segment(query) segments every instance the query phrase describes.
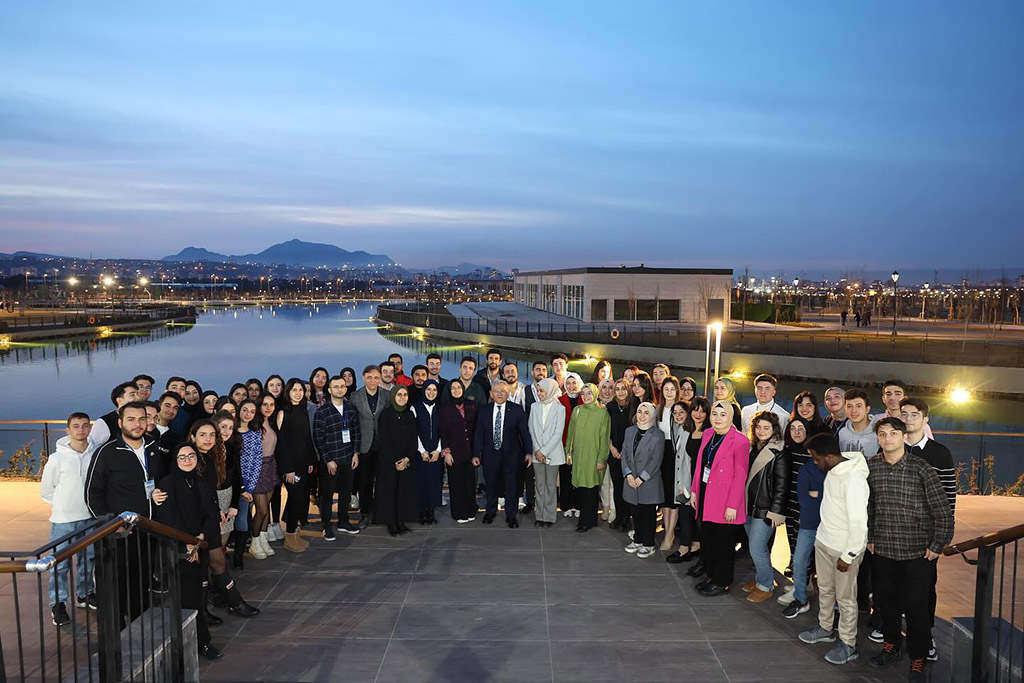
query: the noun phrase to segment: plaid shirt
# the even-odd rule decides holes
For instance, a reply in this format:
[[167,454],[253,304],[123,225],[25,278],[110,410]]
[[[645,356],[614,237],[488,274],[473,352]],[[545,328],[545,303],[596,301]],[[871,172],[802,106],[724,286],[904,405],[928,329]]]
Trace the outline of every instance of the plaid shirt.
[[874,552],[880,556],[896,560],[907,560],[923,557],[927,549],[939,554],[953,537],[953,517],[937,472],[923,458],[908,453],[895,464],[888,464],[881,453],[868,459],[870,495],[868,507],[868,543],[874,543]]
[[[359,417],[355,407],[346,399],[343,404],[344,416],[340,413],[331,400],[317,409],[314,415],[313,426],[313,443],[318,456],[323,462],[340,461],[350,461],[355,452],[361,437]],[[344,442],[343,432],[346,428],[350,431],[348,444]]]

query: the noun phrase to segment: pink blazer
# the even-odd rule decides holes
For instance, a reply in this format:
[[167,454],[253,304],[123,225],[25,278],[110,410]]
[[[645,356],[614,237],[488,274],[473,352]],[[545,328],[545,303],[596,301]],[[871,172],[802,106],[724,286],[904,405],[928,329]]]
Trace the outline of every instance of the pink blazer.
[[[750,441],[733,426],[717,450],[705,492],[706,496],[703,512],[703,521],[725,524],[725,510],[730,507],[736,511],[736,518],[731,524],[744,524],[746,520],[746,480],[749,467]],[[697,478],[703,476],[703,463],[705,450],[711,438],[716,433],[711,429],[707,429],[702,436],[702,440],[694,473],[695,483],[693,490],[694,500],[699,502],[700,491]]]

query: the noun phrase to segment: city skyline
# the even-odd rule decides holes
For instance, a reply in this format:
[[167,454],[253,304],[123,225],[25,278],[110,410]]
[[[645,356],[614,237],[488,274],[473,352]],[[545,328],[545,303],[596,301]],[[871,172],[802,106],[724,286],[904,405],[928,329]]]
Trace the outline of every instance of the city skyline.
[[56,5],[11,7],[0,30],[0,223],[3,253],[23,250],[81,257],[159,258],[191,244],[224,253],[249,253],[291,237],[383,254],[411,267],[466,261],[527,269],[619,263],[840,272],[874,263],[910,268],[998,268],[1021,247],[1024,95],[1012,83],[1024,49],[1017,36],[1024,8],[1014,2],[977,6],[915,3],[847,6],[800,3],[770,8],[750,3],[708,6],[660,3],[629,9],[609,3],[503,7],[440,3],[427,8],[393,4],[289,8],[263,3],[173,6]]

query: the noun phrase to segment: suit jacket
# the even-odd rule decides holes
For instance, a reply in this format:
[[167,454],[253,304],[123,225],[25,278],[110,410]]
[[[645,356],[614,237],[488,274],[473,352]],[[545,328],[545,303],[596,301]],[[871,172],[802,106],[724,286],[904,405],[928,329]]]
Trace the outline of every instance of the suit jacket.
[[[726,435],[715,454],[709,479],[706,485],[702,520],[723,524],[728,523],[740,525],[746,522],[746,480],[749,468],[750,443],[747,437],[733,427]],[[705,429],[695,469],[695,477],[703,477],[704,459],[709,442],[716,432],[712,429]],[[725,522],[724,515],[727,508],[736,510],[736,519],[732,522]],[[692,493],[694,502],[699,502],[700,494],[700,485],[694,485]]]
[[478,417],[475,433],[473,455],[482,459],[486,456],[513,457],[522,457],[533,452],[532,442],[529,432],[526,414],[521,406],[506,401],[502,427],[502,443],[500,452],[496,452],[493,446],[493,425],[495,404],[491,403],[478,408]]
[[371,450],[377,430],[380,413],[391,404],[390,392],[378,387],[376,412],[370,410],[368,397],[365,387],[361,387],[351,396],[350,403],[358,411],[361,441],[358,452],[362,454]]

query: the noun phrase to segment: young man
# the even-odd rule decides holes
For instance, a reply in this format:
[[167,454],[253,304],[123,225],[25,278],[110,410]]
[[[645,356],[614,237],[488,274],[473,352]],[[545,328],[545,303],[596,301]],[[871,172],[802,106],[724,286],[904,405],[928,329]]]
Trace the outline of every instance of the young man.
[[108,442],[115,439],[118,433],[117,425],[118,417],[118,411],[121,406],[137,400],[137,390],[134,382],[123,382],[115,387],[112,391],[110,397],[115,409],[101,416],[91,430],[90,439],[93,443],[95,448],[99,448]]
[[377,367],[380,374],[380,388],[389,392],[395,387],[395,365],[390,361],[384,361]]
[[433,379],[443,386],[448,380],[441,377],[442,361],[440,354],[433,352],[426,356],[426,366],[428,373],[428,379]]
[[152,392],[152,388],[156,381],[151,376],[144,374],[138,374],[132,381],[135,385],[137,389],[137,400],[142,401],[147,401],[151,400]]
[[[886,409],[884,413],[877,415],[876,420],[887,416],[891,417],[901,418],[901,403],[908,395],[906,386],[903,381],[896,379],[890,379],[883,384],[882,391],[882,395],[883,403]],[[923,431],[925,436],[930,439],[934,437],[926,421]]]
[[845,390],[834,385],[825,391],[823,402],[828,414],[824,419],[826,425],[836,436],[846,420],[845,405]]
[[[173,376],[167,379],[165,386],[165,391],[177,393],[182,400],[181,406],[184,406],[184,399],[187,382],[185,378],[178,376]],[[190,417],[188,411],[180,409],[170,426],[173,431],[180,435],[186,434],[188,429]]]
[[[487,401],[487,394],[474,379],[474,374],[476,370],[476,362],[474,358],[470,356],[466,356],[461,360],[459,377],[450,381],[461,381],[463,385],[465,399],[475,401],[479,407],[486,405]],[[441,404],[449,402],[448,391],[442,397]]]
[[867,393],[861,389],[849,389],[844,396],[844,403],[847,419],[837,434],[841,449],[844,453],[854,451],[860,452],[865,458],[877,452],[877,442],[873,430],[874,417],[870,413],[870,402]]
[[502,378],[509,388],[509,393],[508,400],[519,405],[525,409],[526,393],[526,388],[519,382],[518,373],[518,368],[515,362],[509,361],[504,364],[501,369]]
[[533,450],[525,412],[519,405],[508,402],[508,386],[499,379],[491,390],[492,403],[480,406],[473,445],[473,466],[482,465],[486,482],[487,503],[483,524],[492,524],[497,514],[500,482],[504,484],[506,522],[509,528],[518,528],[518,504],[508,504],[518,498],[517,485],[519,468],[530,466]]
[[741,412],[742,430],[747,433],[751,421],[756,414],[762,411],[770,411],[776,414],[779,418],[782,433],[785,433],[790,413],[776,403],[775,398],[777,391],[777,379],[769,374],[760,374],[755,378],[754,383],[756,402],[743,408]]
[[352,491],[353,471],[359,466],[360,416],[346,399],[347,385],[343,377],[337,375],[330,378],[328,384],[329,401],[315,411],[313,423],[313,444],[323,465],[320,469],[319,504],[325,541],[334,541],[336,537],[331,523],[335,491],[338,495],[338,530],[344,533],[358,534],[360,529],[349,521],[348,508]]
[[486,367],[479,370],[474,377],[473,381],[479,385],[485,394],[489,394],[494,383],[502,380],[501,374],[502,354],[500,350],[493,348],[487,350],[485,357]]
[[409,401],[413,406],[419,400],[423,384],[428,378],[428,371],[425,365],[414,365],[411,374],[412,384],[408,387],[410,391]]
[[537,389],[540,382],[548,377],[548,369],[546,363],[542,361],[534,361],[532,368],[532,372],[533,382],[526,392],[525,403],[524,407],[529,415],[531,407],[535,402],[539,400],[537,393]]
[[397,353],[393,353],[388,357],[388,361],[394,365],[394,383],[398,386],[410,386],[413,382],[412,378],[404,374],[404,367],[402,355]]
[[[40,491],[41,498],[51,506],[50,524],[50,542],[89,526],[92,516],[85,502],[85,483],[95,446],[89,439],[91,425],[89,416],[84,413],[72,413],[67,419],[65,436],[57,441],[55,452],[50,455],[43,470]],[[49,597],[53,624],[59,627],[72,622],[67,610],[70,560],[58,566],[49,579]],[[91,547],[77,556],[76,606],[97,609],[98,605],[95,594],[92,589],[93,551]],[[77,538],[54,547],[52,552],[57,553]]]
[[350,400],[359,417],[360,444],[355,450],[360,454],[359,499],[361,514],[358,528],[364,528],[369,525],[373,507],[373,496],[377,466],[378,440],[377,428],[380,414],[390,403],[390,393],[381,387],[381,373],[377,366],[369,365],[363,369],[363,386],[356,391]]
[[[867,541],[868,521],[867,508],[869,495],[867,462],[859,451],[841,452],[838,440],[832,434],[820,433],[808,439],[806,446],[815,464],[826,473],[820,509],[820,520],[815,541],[815,562],[818,579],[819,596],[818,625],[800,634],[799,639],[804,643],[836,642],[824,658],[830,663],[841,665],[858,658],[857,644],[858,594],[857,578]],[[840,610],[838,634],[833,630],[834,606],[837,602]]]
[[948,500],[937,473],[924,459],[906,451],[906,426],[899,418],[885,417],[874,426],[881,452],[868,460],[871,495],[868,511],[868,547],[873,554],[874,587],[880,598],[884,639],[882,651],[870,659],[872,666],[883,667],[902,659],[902,622],[905,614],[907,649],[912,661],[908,681],[927,681],[925,668],[931,642],[930,593],[935,562],[953,535],[953,519]]
[[560,389],[564,390],[564,382],[567,374],[568,360],[567,356],[562,353],[557,353],[552,356],[550,364],[552,372],[552,376],[556,381]]

